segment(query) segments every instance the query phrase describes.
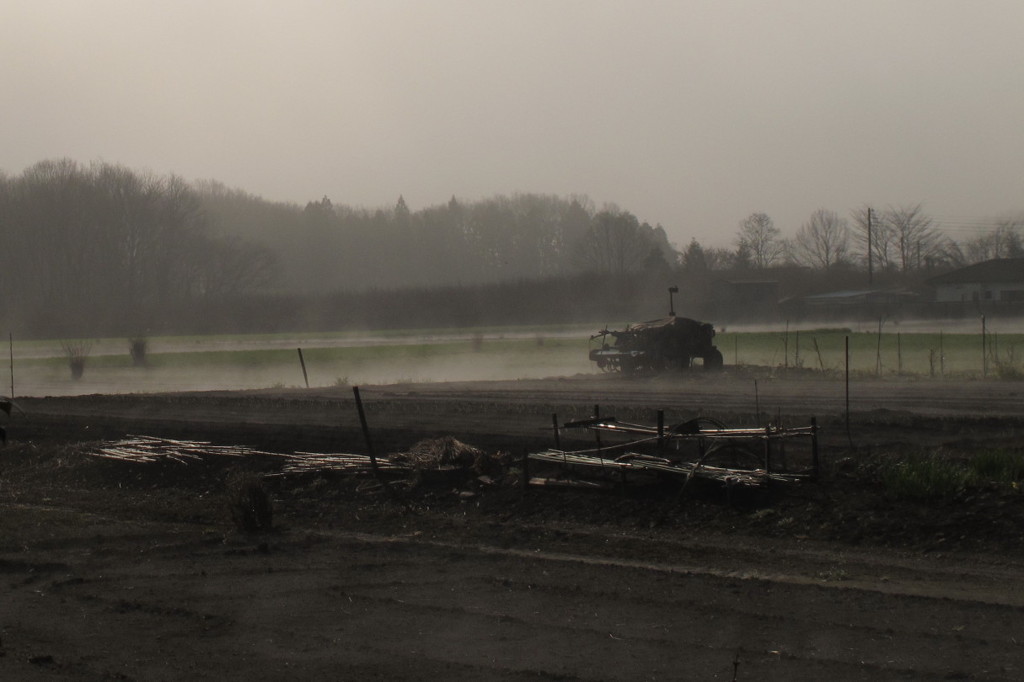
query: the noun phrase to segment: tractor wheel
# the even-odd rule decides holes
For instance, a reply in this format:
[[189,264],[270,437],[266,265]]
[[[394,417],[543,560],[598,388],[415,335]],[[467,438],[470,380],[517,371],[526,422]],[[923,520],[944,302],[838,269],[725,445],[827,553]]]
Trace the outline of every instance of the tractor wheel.
[[705,370],[719,370],[723,368],[724,364],[724,359],[722,353],[717,349],[712,349],[708,354],[704,356],[703,361]]

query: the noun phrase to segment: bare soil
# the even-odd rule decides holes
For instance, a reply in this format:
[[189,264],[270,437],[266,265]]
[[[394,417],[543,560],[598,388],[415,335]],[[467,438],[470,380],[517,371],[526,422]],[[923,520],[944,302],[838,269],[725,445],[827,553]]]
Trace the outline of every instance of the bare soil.
[[[966,458],[989,447],[1020,448],[1024,424],[1024,385],[1018,382],[858,381],[850,385],[848,420],[845,384],[794,376],[758,379],[730,374],[632,379],[585,376],[533,381],[361,387],[375,451],[398,452],[425,438],[452,436],[484,450],[517,456],[553,445],[552,414],[561,422],[599,412],[649,424],[662,409],[669,424],[702,414],[739,427],[777,419],[796,427],[815,417],[822,428],[822,478],[737,497],[712,486],[685,491],[666,484],[595,491],[480,483],[479,479],[422,481],[398,502],[368,478],[329,473],[280,476],[272,457],[211,457],[198,461],[123,462],[93,456],[98,444],[130,434],[209,441],[277,452],[367,452],[350,388],[336,389],[19,399],[0,462],[0,680],[354,679],[767,680],[1019,680],[1024,673],[1024,495],[1008,484],[973,488],[951,499],[908,501],[888,497],[877,479],[877,463],[914,451]],[[229,510],[231,481],[246,473],[262,474],[275,510],[272,529],[247,533],[237,530]]]

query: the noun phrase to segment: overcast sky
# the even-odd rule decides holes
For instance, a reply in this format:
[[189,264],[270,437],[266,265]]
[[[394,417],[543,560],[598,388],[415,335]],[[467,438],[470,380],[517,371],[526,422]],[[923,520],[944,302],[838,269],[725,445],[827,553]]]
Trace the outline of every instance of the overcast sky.
[[104,161],[188,179],[215,179],[270,200],[301,203],[327,195],[336,203],[368,207],[391,206],[402,194],[412,210],[446,202],[452,195],[467,200],[520,192],[588,195],[597,207],[611,201],[651,224],[661,224],[679,247],[694,237],[707,245],[729,246],[740,221],[755,210],[768,213],[788,236],[819,207],[847,214],[856,207],[921,204],[957,238],[970,237],[984,220],[1024,212],[1024,1],[846,0],[662,0],[222,0],[3,0],[0,5],[1,170],[14,175],[42,159],[68,157],[83,162]]

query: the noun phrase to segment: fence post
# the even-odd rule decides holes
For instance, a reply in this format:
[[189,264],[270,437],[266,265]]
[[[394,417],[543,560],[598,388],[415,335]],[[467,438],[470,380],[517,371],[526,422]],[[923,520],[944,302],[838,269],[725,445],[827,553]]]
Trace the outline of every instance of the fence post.
[[820,465],[818,443],[818,427],[816,417],[811,416],[811,437],[812,459],[812,466],[815,480],[820,479]]
[[902,354],[901,337],[901,333],[897,331],[897,375],[900,376],[902,375]]
[[304,361],[303,352],[301,348],[298,348],[297,350],[304,378],[306,388],[309,389],[309,384],[307,371],[305,362]]
[[658,446],[659,455],[663,455],[664,451],[664,410],[658,410],[657,413]]
[[849,341],[849,336],[845,336],[845,419],[848,438],[852,444],[852,437],[850,427],[850,364]]
[[987,378],[988,363],[986,342],[987,344],[986,333],[986,320],[985,315],[981,315],[981,329],[982,351],[983,378]]

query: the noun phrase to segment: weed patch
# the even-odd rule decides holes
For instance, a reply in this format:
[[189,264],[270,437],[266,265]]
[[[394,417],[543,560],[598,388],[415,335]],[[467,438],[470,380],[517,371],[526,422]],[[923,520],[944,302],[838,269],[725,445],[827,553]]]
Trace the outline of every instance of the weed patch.
[[969,465],[971,470],[979,477],[986,480],[1009,484],[1024,481],[1024,452],[999,449],[982,452],[971,459]]
[[966,466],[957,462],[936,457],[915,456],[905,460],[883,466],[880,473],[881,482],[887,493],[897,499],[929,500],[940,499],[951,499],[961,494],[978,480],[977,474]]

